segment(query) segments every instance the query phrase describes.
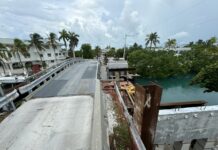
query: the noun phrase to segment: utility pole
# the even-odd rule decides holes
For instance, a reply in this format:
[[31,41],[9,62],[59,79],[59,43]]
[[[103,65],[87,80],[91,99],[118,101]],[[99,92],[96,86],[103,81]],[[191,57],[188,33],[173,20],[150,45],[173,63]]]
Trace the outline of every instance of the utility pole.
[[123,57],[125,61],[125,59],[126,48],[126,44],[127,34],[125,34],[125,38],[124,49]]
[[125,34],[125,38],[124,41],[125,39],[124,44],[124,48],[123,57],[125,61],[126,49],[126,43],[127,37],[132,37],[136,35],[137,34],[131,35]]

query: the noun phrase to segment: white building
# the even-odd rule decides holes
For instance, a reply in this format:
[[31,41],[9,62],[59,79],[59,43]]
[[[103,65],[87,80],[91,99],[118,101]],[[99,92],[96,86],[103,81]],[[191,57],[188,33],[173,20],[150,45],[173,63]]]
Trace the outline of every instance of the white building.
[[[175,47],[177,48],[173,48],[169,49],[172,50],[177,51],[175,52],[179,53],[183,51],[187,51],[191,50],[191,47]],[[163,50],[168,50],[168,48],[162,47],[158,47],[154,49],[156,50],[154,51]]]
[[[57,49],[55,49],[55,54],[54,51],[52,48],[46,48],[42,51],[40,51],[40,56],[41,54],[42,61],[46,63],[47,67],[50,67],[56,64],[61,62],[67,58],[68,54],[66,50],[64,50],[61,48],[62,44],[58,44],[57,47]],[[9,59],[7,60],[3,60],[5,63],[8,71],[9,70],[9,68],[12,73],[17,72],[22,73],[18,71],[20,69],[21,70],[19,65],[20,63],[19,58],[17,54],[12,55],[12,57],[9,57],[7,51],[10,51],[13,46],[14,42],[14,39],[2,38],[0,38],[0,43],[1,43],[6,46],[5,54],[7,55]],[[29,53],[25,58],[21,53],[20,55],[22,62],[28,69],[28,71],[31,71],[33,66],[36,65],[40,65],[41,63],[40,57],[37,52],[36,48],[32,47],[28,49],[28,53]],[[1,74],[3,72],[2,65],[0,65],[0,70]],[[24,41],[28,46],[29,42],[28,41]],[[46,38],[44,42],[46,43]],[[56,60],[57,58],[57,62]],[[16,71],[14,71],[15,69]]]

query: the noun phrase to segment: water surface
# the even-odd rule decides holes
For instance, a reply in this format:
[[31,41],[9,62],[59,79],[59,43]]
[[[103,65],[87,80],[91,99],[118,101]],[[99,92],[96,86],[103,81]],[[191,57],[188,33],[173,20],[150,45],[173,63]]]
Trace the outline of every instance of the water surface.
[[191,75],[186,76],[173,78],[161,79],[149,79],[151,80],[144,78],[138,78],[135,80],[137,84],[145,85],[149,83],[150,81],[154,81],[160,85],[162,86],[163,90],[161,102],[172,102],[198,100],[204,100],[208,102],[208,105],[218,105],[218,92],[216,92],[204,93],[205,88],[201,88],[198,86],[190,86],[190,84],[189,84],[193,76]]

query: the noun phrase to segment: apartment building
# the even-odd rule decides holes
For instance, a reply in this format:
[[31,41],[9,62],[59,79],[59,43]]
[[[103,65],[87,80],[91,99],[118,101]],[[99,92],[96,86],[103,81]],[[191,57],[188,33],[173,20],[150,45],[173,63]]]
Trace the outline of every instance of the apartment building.
[[[42,51],[40,51],[40,57],[35,47],[31,47],[28,49],[28,53],[30,53],[24,57],[21,53],[20,56],[23,64],[23,66],[24,64],[30,73],[36,66],[39,66],[41,68],[41,58],[44,64],[45,62],[47,67],[50,67],[65,60],[68,56],[68,55],[67,51],[62,49],[62,45],[60,42],[57,46],[57,50],[56,48],[54,53],[54,51],[52,48],[44,47],[46,48]],[[9,59],[4,59],[4,66],[2,63],[0,66],[1,69],[0,70],[2,73],[3,67],[7,70],[6,73],[11,71],[12,73],[15,69],[16,70],[22,69],[20,67],[20,63],[19,58],[17,54],[11,54],[11,58],[8,54],[7,51],[10,52],[11,48],[12,48],[14,43],[14,39],[4,38],[0,38],[0,43],[4,44],[6,47],[6,49],[4,51],[6,55],[7,55]],[[24,41],[28,46],[29,42],[28,41]],[[45,44],[47,40],[48,39],[44,39]]]

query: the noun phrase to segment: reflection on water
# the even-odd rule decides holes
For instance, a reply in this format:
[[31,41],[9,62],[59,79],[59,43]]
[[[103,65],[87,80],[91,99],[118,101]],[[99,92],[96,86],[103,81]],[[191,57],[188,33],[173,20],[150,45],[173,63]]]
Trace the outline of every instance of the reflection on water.
[[138,78],[135,80],[137,84],[145,85],[149,83],[151,81],[153,81],[157,83],[163,87],[162,102],[172,102],[181,101],[200,100],[204,100],[208,102],[208,105],[218,105],[218,92],[216,92],[204,93],[204,89],[197,86],[190,86],[189,84],[192,77],[190,74],[189,76],[172,78],[165,79],[159,80],[154,80],[142,78]]

